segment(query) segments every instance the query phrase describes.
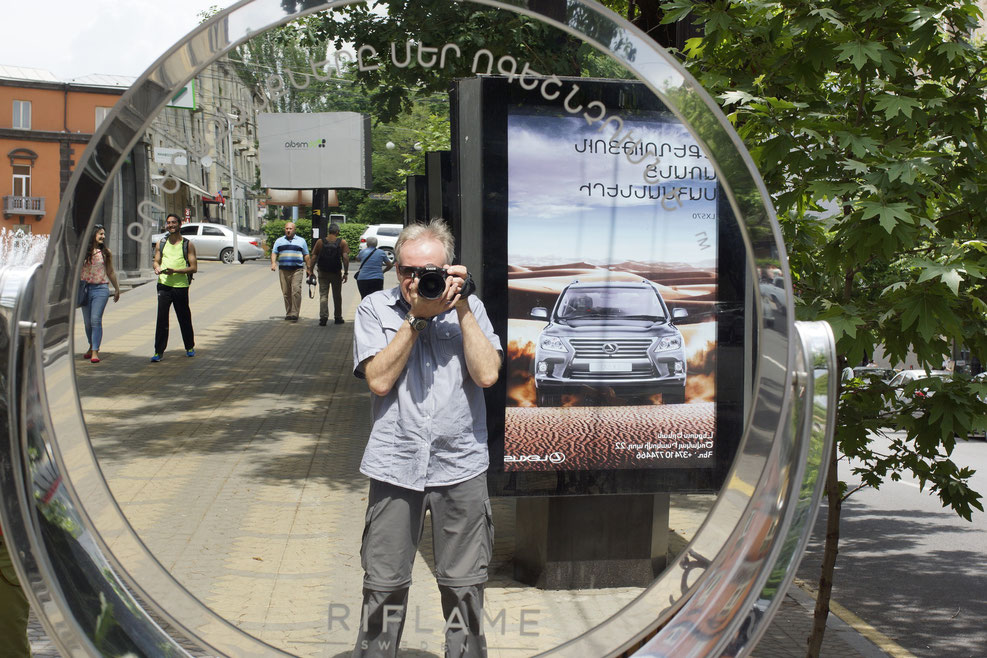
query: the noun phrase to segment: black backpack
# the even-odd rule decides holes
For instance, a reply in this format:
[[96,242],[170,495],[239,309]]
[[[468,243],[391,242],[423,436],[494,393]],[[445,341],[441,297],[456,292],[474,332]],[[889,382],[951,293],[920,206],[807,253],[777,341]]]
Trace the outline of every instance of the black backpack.
[[[190,263],[188,255],[188,250],[189,240],[183,236],[182,241],[182,248],[183,256],[187,266],[190,267]],[[169,235],[165,235],[160,242],[158,248],[163,258],[163,251]],[[193,273],[187,273],[188,283],[191,284],[193,277]]]
[[342,267],[341,260],[341,244],[342,238],[338,238],[335,242],[322,241],[322,245],[317,262],[318,268],[321,270],[335,272],[341,271]]

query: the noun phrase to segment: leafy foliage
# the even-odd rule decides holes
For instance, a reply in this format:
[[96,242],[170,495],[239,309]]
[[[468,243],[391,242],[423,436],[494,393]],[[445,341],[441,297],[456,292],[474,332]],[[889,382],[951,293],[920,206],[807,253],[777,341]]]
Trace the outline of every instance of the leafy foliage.
[[[450,54],[444,66],[425,67],[413,63],[405,67],[389,66],[355,72],[355,80],[366,90],[380,120],[388,122],[411,108],[417,94],[446,93],[451,79],[474,76],[472,68],[474,53],[486,48],[497,58],[508,55],[527,62],[534,70],[562,75],[578,75],[586,54],[579,40],[530,17],[472,3],[434,3],[411,0],[384,0],[380,2],[353,4],[333,12],[320,13],[307,20],[321,39],[337,48],[371,46],[381,58],[392,58],[392,50],[400,62],[419,47],[438,48],[452,42],[460,49],[461,56]],[[410,48],[409,41],[418,45]]]
[[349,247],[350,260],[355,260],[359,249],[360,237],[366,229],[368,225],[361,223],[348,221],[340,226],[340,236],[344,239]]
[[[674,0],[663,3],[666,22],[687,16],[701,27],[703,35],[687,43],[683,53],[688,68],[720,103],[748,146],[773,197],[789,248],[799,318],[828,320],[833,326],[842,363],[857,364],[871,357],[879,344],[893,363],[913,352],[928,367],[939,367],[950,355],[954,343],[966,343],[974,354],[987,355],[984,225],[980,220],[987,197],[987,165],[984,154],[987,81],[983,48],[969,40],[980,14],[973,0],[852,0],[707,2]],[[909,471],[964,519],[981,508],[980,495],[969,488],[970,469],[959,468],[950,460],[955,434],[963,436],[986,411],[969,380],[958,378],[949,383],[920,384],[942,389],[936,395],[902,406],[892,405],[887,387],[851,385],[842,390],[836,437],[842,454],[857,461],[854,472],[872,487]],[[890,454],[876,454],[871,448],[867,432],[894,432]]]

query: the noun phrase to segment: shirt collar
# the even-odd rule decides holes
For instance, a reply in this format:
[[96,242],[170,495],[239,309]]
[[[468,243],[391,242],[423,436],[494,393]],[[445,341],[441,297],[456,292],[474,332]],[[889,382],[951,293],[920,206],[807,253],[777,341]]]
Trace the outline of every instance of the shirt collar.
[[400,285],[394,287],[384,291],[387,305],[395,308],[401,312],[406,313],[410,311],[410,304],[402,297],[401,292]]

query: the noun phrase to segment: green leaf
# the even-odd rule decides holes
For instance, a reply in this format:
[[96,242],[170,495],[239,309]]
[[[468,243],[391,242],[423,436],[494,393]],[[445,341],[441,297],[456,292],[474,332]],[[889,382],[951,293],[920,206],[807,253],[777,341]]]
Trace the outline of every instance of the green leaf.
[[862,158],[879,149],[880,145],[876,140],[866,135],[859,135],[849,132],[838,132],[837,136],[840,146],[844,148],[850,148],[855,157]]
[[662,8],[663,14],[661,20],[661,24],[668,24],[675,23],[683,19],[691,12],[694,7],[692,0],[672,0],[662,4]]
[[723,105],[730,105],[735,103],[739,103],[743,105],[747,104],[753,101],[759,101],[760,99],[742,90],[733,90],[719,94],[719,98],[723,100]]
[[683,52],[690,58],[696,58],[702,55],[705,48],[705,40],[701,37],[693,37],[685,41],[683,48]]
[[896,225],[900,222],[911,224],[915,222],[910,212],[911,206],[903,202],[887,204],[883,202],[880,203],[864,201],[859,204],[863,211],[862,216],[863,219],[877,216],[881,225],[889,235],[891,234]]
[[945,266],[936,263],[932,263],[923,269],[917,280],[920,283],[933,279],[938,278],[949,287],[953,294],[958,296],[959,292],[959,285],[964,279],[959,270],[953,267]]
[[843,61],[850,60],[853,65],[858,71],[862,69],[866,66],[868,61],[873,61],[876,65],[881,62],[882,53],[887,51],[886,47],[879,43],[868,41],[857,40],[838,45],[836,49],[838,53],[837,61]]
[[859,174],[867,173],[871,167],[861,162],[851,159],[843,160],[844,168]]
[[852,339],[856,337],[858,327],[864,324],[864,320],[858,316],[849,314],[842,307],[834,307],[819,317],[829,323],[833,329],[834,337],[837,342],[844,336],[848,336]]
[[887,119],[892,119],[900,113],[907,118],[911,118],[912,110],[921,106],[921,103],[915,99],[903,96],[888,94],[884,94],[876,99],[875,104],[875,109],[884,113]]
[[838,28],[842,29],[846,26],[840,19],[840,15],[835,10],[828,8],[822,8],[818,9],[809,10],[810,15],[818,16]]

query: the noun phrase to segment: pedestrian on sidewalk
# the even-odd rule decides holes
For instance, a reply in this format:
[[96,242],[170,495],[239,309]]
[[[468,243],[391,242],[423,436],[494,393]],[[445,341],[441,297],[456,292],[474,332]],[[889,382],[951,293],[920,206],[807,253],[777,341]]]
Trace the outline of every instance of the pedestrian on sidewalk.
[[118,302],[120,295],[120,289],[113,265],[112,255],[105,243],[106,233],[103,225],[97,225],[88,251],[82,267],[79,296],[81,300],[81,308],[88,344],[88,348],[82,357],[94,363],[100,363],[99,351],[102,338],[102,318],[109,296],[108,284],[112,283],[114,290],[113,301]]
[[304,273],[310,269],[309,258],[309,250],[306,240],[296,234],[296,225],[292,222],[287,222],[284,228],[285,235],[276,240],[271,251],[271,271],[278,269],[281,287],[286,311],[285,320],[292,321],[297,321],[299,317]]
[[[436,575],[445,619],[445,656],[485,657],[486,644],[482,631],[483,590],[492,551],[493,524],[486,484],[488,463],[486,417],[483,390],[498,380],[503,351],[482,304],[473,294],[474,287],[466,266],[450,266],[454,247],[451,232],[441,219],[425,225],[418,224],[404,228],[395,245],[399,286],[366,296],[357,309],[354,330],[354,375],[366,378],[372,394],[371,405],[374,422],[359,471],[371,479],[361,554],[364,576],[362,616],[354,656],[396,656],[406,616],[413,561],[422,534],[426,510],[431,512]],[[441,263],[447,271],[444,292],[434,300],[418,295],[418,281],[426,266]]]
[[154,353],[150,360],[157,363],[162,359],[168,342],[170,306],[174,306],[187,356],[194,357],[194,334],[189,303],[189,288],[194,274],[197,270],[197,262],[194,244],[180,234],[181,221],[177,215],[169,214],[166,219],[166,228],[168,235],[155,246],[153,270],[158,275],[157,292],[158,303],[155,336]]
[[386,252],[377,248],[378,240],[375,236],[371,236],[366,239],[367,246],[359,252],[357,257],[361,264],[354,276],[362,299],[372,293],[383,289],[384,274],[393,267],[393,263]]
[[340,228],[335,222],[328,226],[326,238],[317,240],[313,247],[311,262],[308,273],[310,277],[317,265],[320,303],[320,326],[325,326],[328,321],[328,294],[331,286],[332,292],[335,324],[343,324],[341,285],[347,281],[349,261],[349,248],[346,240],[339,236]]

